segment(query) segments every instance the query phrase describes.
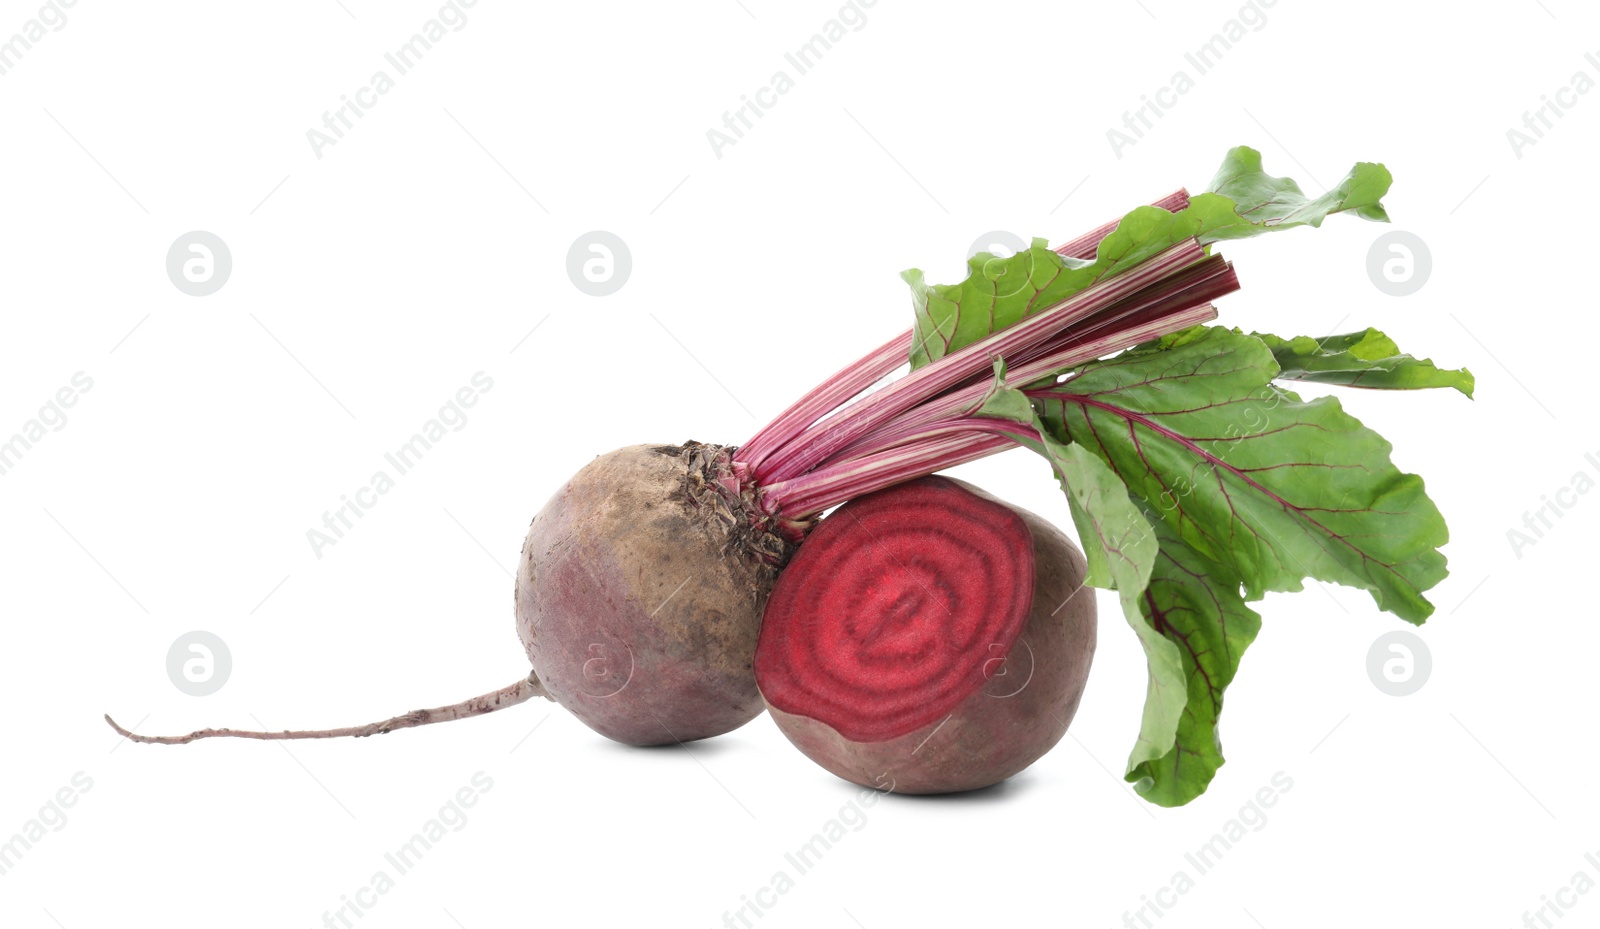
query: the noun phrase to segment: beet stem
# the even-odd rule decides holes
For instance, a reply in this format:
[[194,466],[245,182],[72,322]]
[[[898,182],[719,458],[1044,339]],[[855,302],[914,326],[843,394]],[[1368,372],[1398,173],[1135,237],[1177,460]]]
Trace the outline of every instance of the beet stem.
[[200,739],[225,737],[264,740],[287,740],[362,737],[384,734],[395,730],[451,721],[482,715],[520,704],[536,697],[550,698],[536,678],[532,675],[514,684],[452,705],[414,711],[385,720],[361,726],[319,730],[258,731],[230,729],[203,729],[179,736],[148,736],[135,734],[118,724],[108,714],[103,718],[118,733],[131,741],[148,744],[186,744]]
[[1207,257],[1204,251],[1192,238],[1170,248],[1120,273],[1103,279],[1059,303],[919,369],[873,393],[830,419],[809,428],[772,457],[756,475],[761,482],[776,482],[802,475],[832,458],[840,450],[892,421],[895,417],[955,387],[992,366],[993,356],[1007,357],[1027,349]]
[[[1017,437],[1028,438],[1032,430],[1007,420],[974,417],[969,414],[992,389],[992,378],[947,392],[893,420],[891,424],[849,446],[821,466],[799,476],[763,487],[768,506],[796,518],[813,515],[854,497],[1012,448]],[[1008,370],[1007,379],[1020,387],[1054,372],[1214,318],[1216,309],[1208,303],[1172,313],[1076,345],[1060,347],[1056,353]]]
[[856,396],[876,382],[906,364],[913,333],[907,330],[856,362],[837,373],[803,397],[754,436],[739,449],[737,463],[752,473],[774,452],[819,420]]
[[[740,447],[734,462],[735,475],[742,481],[753,480],[762,469],[762,465],[774,454],[821,420],[859,396],[874,384],[905,365],[912,349],[913,330],[907,330],[847,367],[843,368],[792,405]],[[1058,254],[1083,260],[1094,259],[1101,241],[1114,231],[1121,220],[1120,216],[1055,248]],[[1175,213],[1189,206],[1189,192],[1181,188],[1155,201],[1152,206]]]
[[994,419],[983,422],[984,428],[961,427],[950,430],[934,428],[916,436],[895,447],[873,452],[804,476],[796,481],[806,481],[810,486],[795,487],[793,481],[773,486],[773,498],[782,511],[796,513],[798,518],[813,516],[844,501],[909,480],[1006,451],[1017,446],[1016,437],[1027,438],[1030,431],[1020,424]]

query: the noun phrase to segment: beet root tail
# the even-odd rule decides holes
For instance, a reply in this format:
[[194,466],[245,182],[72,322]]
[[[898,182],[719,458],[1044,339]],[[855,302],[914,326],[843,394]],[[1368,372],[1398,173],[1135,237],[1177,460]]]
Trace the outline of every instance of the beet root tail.
[[125,738],[139,743],[177,745],[209,738],[240,738],[262,740],[291,740],[353,737],[358,738],[388,733],[395,730],[451,721],[482,715],[520,704],[536,697],[550,698],[535,676],[531,675],[515,684],[447,706],[413,711],[384,720],[360,726],[318,730],[261,731],[207,728],[176,736],[151,736],[135,734],[114,721],[108,714],[104,717],[109,726]]

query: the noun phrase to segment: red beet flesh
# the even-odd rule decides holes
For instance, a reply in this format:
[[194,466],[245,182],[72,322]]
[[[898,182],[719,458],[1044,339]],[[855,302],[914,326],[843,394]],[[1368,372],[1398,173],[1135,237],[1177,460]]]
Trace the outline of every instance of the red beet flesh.
[[773,716],[787,737],[812,759],[846,780],[905,793],[942,793],[987,787],[1024,769],[1058,742],[1074,715],[1089,671],[1096,638],[1094,597],[1082,584],[1086,569],[1082,554],[1060,531],[1041,518],[952,479],[930,476],[862,497],[839,508],[814,530],[781,576],[767,603],[755,661],[756,678]]

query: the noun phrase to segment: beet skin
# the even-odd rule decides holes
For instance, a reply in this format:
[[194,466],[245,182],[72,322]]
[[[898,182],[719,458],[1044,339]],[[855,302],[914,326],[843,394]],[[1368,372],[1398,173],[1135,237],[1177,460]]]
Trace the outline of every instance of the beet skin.
[[549,695],[602,735],[632,745],[670,744],[715,736],[743,725],[763,710],[751,669],[762,609],[787,549],[773,538],[753,532],[737,501],[723,500],[715,483],[728,458],[722,449],[690,443],[690,447],[635,445],[596,458],[565,484],[535,517],[525,541],[516,580],[517,629],[539,682]]

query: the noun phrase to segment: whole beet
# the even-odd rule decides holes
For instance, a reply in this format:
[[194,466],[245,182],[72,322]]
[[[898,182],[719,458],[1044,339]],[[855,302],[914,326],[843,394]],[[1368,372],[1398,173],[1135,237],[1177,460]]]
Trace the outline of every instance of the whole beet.
[[566,483],[535,516],[522,549],[515,589],[517,629],[539,683],[546,693],[602,735],[632,745],[670,744],[715,736],[742,726],[764,708],[751,669],[763,608],[791,545],[752,523],[746,502],[729,493],[728,454],[719,447],[690,443],[685,446],[635,445],[595,458]]

